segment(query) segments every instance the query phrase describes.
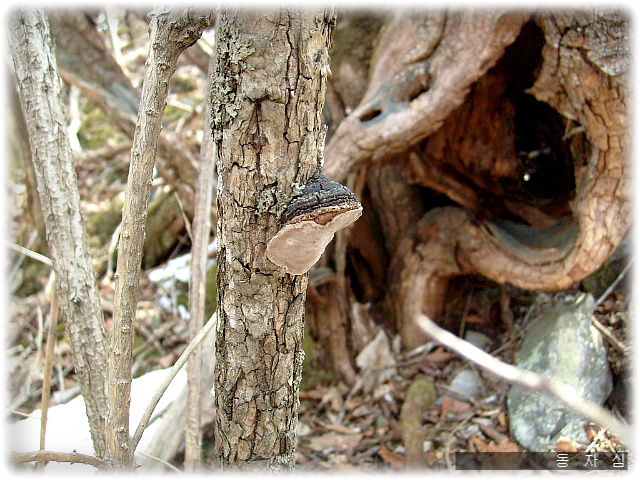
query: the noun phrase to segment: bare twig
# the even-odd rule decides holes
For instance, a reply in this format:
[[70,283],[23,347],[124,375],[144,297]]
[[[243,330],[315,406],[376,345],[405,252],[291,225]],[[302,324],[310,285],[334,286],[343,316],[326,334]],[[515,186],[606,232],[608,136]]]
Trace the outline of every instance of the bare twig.
[[143,456],[159,463],[160,463],[165,466],[171,470],[175,473],[182,474],[183,472],[176,467],[170,463],[162,459],[152,455],[139,451],[138,453]]
[[629,270],[633,262],[633,259],[631,259],[622,271],[617,277],[614,281],[598,299],[595,304],[594,308],[598,307],[611,293],[617,286],[624,277]]
[[[193,223],[193,242],[189,289],[189,310],[190,314],[189,329],[189,337],[194,338],[202,326],[205,317],[206,279],[209,237],[211,232],[211,208],[214,177],[214,162],[215,154],[208,149],[214,146],[211,134],[205,127],[205,136],[202,143],[200,169],[196,187],[196,196]],[[201,451],[202,437],[200,425],[201,410],[202,368],[201,349],[197,348],[188,363],[187,402],[187,416],[185,432],[185,470],[196,471],[200,469],[202,455]],[[204,114],[205,125],[210,124],[209,119],[210,113],[207,101]],[[211,56],[208,79],[212,77],[215,56]]]
[[[13,243],[14,242],[9,242],[9,247],[17,251],[21,254],[15,263],[12,269],[7,278],[9,279],[8,285],[13,284],[14,279],[17,274],[24,259],[28,254],[31,250],[32,245],[35,241],[38,236],[38,232],[36,228],[31,234],[27,244],[26,248]],[[48,264],[51,266],[51,263]]]
[[56,55],[53,50],[47,15],[42,9],[20,7],[12,11],[8,18],[8,38],[26,121],[42,212],[47,232],[47,241],[55,271],[61,311],[69,335],[74,363],[86,405],[91,435],[97,455],[104,455],[106,448],[104,437],[106,409],[106,386],[107,354],[105,344],[106,331],[82,213],[71,149],[66,127],[67,121],[62,96],[62,83],[58,74]]
[[184,365],[192,353],[198,346],[210,331],[217,323],[217,317],[215,312],[208,321],[190,343],[174,365],[165,379],[154,395],[143,415],[130,443],[130,450],[134,452],[150,419],[157,404],[173,379]]
[[120,222],[112,234],[111,239],[108,251],[108,255],[107,268],[105,274],[103,278],[103,282],[107,283],[110,281],[113,270],[113,256],[116,251],[118,243],[120,236],[122,224]]
[[[158,424],[151,437],[145,441],[144,452],[167,461],[173,459],[180,448],[184,443],[187,418],[187,385],[185,385],[180,394],[162,411],[155,410],[148,424],[152,424],[157,418]],[[216,332],[214,328],[203,340],[199,348],[203,352],[201,390],[201,403],[200,422],[201,426],[213,419],[213,413],[211,391],[213,383],[215,364],[215,354]],[[147,471],[156,470],[158,465],[145,458],[137,458],[137,462]]]
[[591,321],[594,326],[606,337],[610,344],[620,351],[622,353],[628,353],[629,347],[625,345],[621,342],[603,325],[597,320],[595,316],[592,316]]
[[[193,245],[194,240],[193,237],[191,224],[189,220],[188,216],[184,207],[183,201],[180,196],[177,190],[174,190],[173,193],[176,200],[185,225],[185,228],[190,239]],[[196,201],[197,204],[197,198]]]
[[105,471],[110,469],[109,465],[104,461],[92,456],[76,453],[78,452],[67,453],[63,453],[39,450],[34,452],[22,453],[11,452],[10,456],[11,464],[14,465],[19,465],[25,463],[37,461],[50,461],[72,463],[79,463],[86,464]]
[[96,150],[86,150],[77,156],[78,162],[87,162],[98,159],[111,159],[117,155],[125,152],[131,149],[131,140],[125,140],[119,142],[114,145],[109,144],[95,149]]
[[8,242],[9,248],[40,262],[50,267],[53,265],[51,259],[43,255],[29,249],[16,244],[12,242]]

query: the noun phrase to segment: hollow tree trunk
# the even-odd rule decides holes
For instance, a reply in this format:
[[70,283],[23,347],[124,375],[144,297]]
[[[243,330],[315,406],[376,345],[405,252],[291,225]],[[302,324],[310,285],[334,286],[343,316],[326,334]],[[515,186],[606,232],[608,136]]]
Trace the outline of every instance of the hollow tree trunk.
[[[354,225],[347,249],[347,284],[354,290],[341,294],[362,303],[371,302],[371,311],[382,312],[379,318],[392,318],[406,348],[415,347],[427,340],[411,321],[409,293],[415,283],[421,284],[423,312],[439,320],[448,297],[447,286],[455,276],[472,274],[531,290],[563,290],[575,285],[604,262],[625,236],[630,226],[628,100],[626,73],[629,65],[628,19],[618,11],[579,10],[530,13],[495,9],[490,11],[474,10],[408,12],[391,17],[383,29],[371,62],[369,86],[360,103],[340,124],[327,144],[324,174],[339,181],[352,176],[363,192],[366,214]],[[352,315],[347,317],[317,320],[349,326]],[[375,239],[375,246],[362,244],[363,236]]]
[[217,58],[211,92],[214,138],[217,144],[219,237],[217,360],[215,378],[216,401],[215,432],[215,453],[222,468],[287,470],[293,467],[296,436],[298,393],[303,355],[302,343],[307,275],[291,275],[269,261],[265,255],[267,243],[276,233],[280,216],[298,188],[307,183],[317,170],[322,155],[324,139],[321,118],[328,64],[328,51],[333,15],[330,11],[304,12],[283,9],[278,11],[238,12],[225,11],[220,15],[217,36]]

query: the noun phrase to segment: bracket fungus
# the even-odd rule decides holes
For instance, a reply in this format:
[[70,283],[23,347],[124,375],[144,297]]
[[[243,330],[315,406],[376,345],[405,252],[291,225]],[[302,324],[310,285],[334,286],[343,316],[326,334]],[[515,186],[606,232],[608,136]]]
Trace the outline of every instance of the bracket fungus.
[[317,262],[327,246],[334,236],[335,232],[350,225],[359,218],[362,212],[362,207],[350,190],[343,185],[328,179],[318,172],[305,186],[301,194],[292,199],[283,214],[283,222],[279,232],[267,243],[266,256],[275,264],[284,268],[288,274],[301,275],[307,272]]

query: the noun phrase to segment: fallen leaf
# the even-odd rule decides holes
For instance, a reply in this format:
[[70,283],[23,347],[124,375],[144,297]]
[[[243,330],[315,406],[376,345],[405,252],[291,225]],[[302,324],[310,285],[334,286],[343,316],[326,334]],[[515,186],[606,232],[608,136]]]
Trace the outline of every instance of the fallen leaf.
[[332,410],[337,412],[341,410],[344,402],[342,396],[336,387],[330,387],[327,391],[321,400],[320,405],[328,404]]
[[368,405],[363,404],[359,406],[352,410],[347,407],[347,410],[350,412],[350,416],[355,418],[360,417],[362,417],[371,413],[371,409],[369,405]]
[[493,440],[487,443],[475,436],[471,438],[471,439],[478,452],[489,452],[493,453],[495,452],[502,453],[519,452],[520,449],[517,443],[510,440],[508,438],[497,444]]
[[324,427],[329,430],[335,431],[335,432],[349,435],[357,433],[352,429],[346,426],[339,424],[323,424]]
[[426,459],[427,465],[428,467],[432,467],[437,461],[441,459],[443,455],[441,450],[433,450],[426,453]]
[[362,400],[359,398],[353,398],[345,402],[345,409],[348,411],[352,411],[356,409],[358,407],[362,405]]
[[444,396],[442,399],[441,419],[444,419],[444,416],[448,413],[455,414],[466,413],[470,411],[472,407],[469,403],[455,399],[449,396]]
[[394,390],[394,386],[391,384],[385,383],[375,388],[372,394],[372,398],[375,400],[378,400],[386,395],[390,395]]
[[317,400],[321,400],[326,393],[327,392],[327,388],[323,387],[322,388],[318,388],[313,390],[305,391],[300,391],[300,398],[302,399]]
[[340,463],[336,463],[330,462],[333,464],[332,471],[346,472],[347,473],[352,472],[357,473],[361,473],[361,469],[360,468],[345,461],[345,462]]
[[377,453],[382,459],[386,464],[393,468],[398,470],[403,469],[404,465],[404,457],[397,453],[391,451],[384,445],[382,445]]
[[503,411],[499,413],[497,417],[498,422],[501,427],[506,428],[508,423],[507,421],[506,412]]
[[362,388],[364,392],[369,393],[373,390],[375,386],[381,384],[395,374],[396,370],[393,366],[396,360],[393,357],[388,339],[383,330],[380,330],[374,339],[362,349],[356,358],[355,361],[361,372],[362,382]]

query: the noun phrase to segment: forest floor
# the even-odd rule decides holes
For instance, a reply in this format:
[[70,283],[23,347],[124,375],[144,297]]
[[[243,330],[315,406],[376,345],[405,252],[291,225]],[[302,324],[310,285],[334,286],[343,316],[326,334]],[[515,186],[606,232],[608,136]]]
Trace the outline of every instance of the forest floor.
[[[330,375],[318,376],[316,371],[311,377],[322,379],[313,384],[304,380],[300,393],[297,463],[298,470],[318,472],[337,471],[372,472],[403,471],[405,452],[401,411],[408,389],[417,379],[426,378],[434,383],[437,401],[425,406],[420,417],[424,438],[424,466],[430,470],[445,471],[456,469],[456,452],[517,452],[522,450],[510,433],[506,396],[509,388],[505,382],[465,361],[434,343],[428,343],[411,353],[392,348],[393,373],[380,382],[365,384],[360,381],[353,387],[331,380]],[[12,299],[11,338],[8,355],[13,359],[10,380],[12,409],[28,413],[39,406],[41,386],[41,353],[36,346],[42,343],[42,317],[47,308],[45,294],[39,292],[26,297]],[[186,343],[186,323],[175,308],[160,305],[157,299],[167,295],[165,290],[145,277],[141,281],[135,360],[135,375],[171,366],[183,351]],[[488,347],[492,354],[510,364],[514,363],[521,337],[532,317],[555,297],[565,294],[546,294],[509,289],[511,309],[514,313],[513,327],[509,328],[470,314],[466,320],[493,341]],[[628,348],[622,351],[619,347],[630,343],[627,327],[630,296],[623,287],[614,291],[596,310],[595,317],[615,340],[606,342],[612,374],[625,374],[629,369]],[[60,331],[55,351],[54,403],[67,401],[78,393],[69,347],[64,331]],[[557,446],[559,452],[604,452],[626,450],[615,436],[593,424],[584,424],[590,443],[579,444],[568,439]],[[447,392],[454,378],[462,370],[473,370],[479,379],[477,393],[469,399],[452,398]],[[615,398],[607,404],[615,412],[628,415],[629,398]],[[105,313],[109,316],[113,288],[103,282],[102,289]],[[204,428],[204,445],[214,441],[211,424]],[[479,302],[488,291],[478,291],[474,297]],[[182,460],[179,452],[173,463],[179,467]],[[21,417],[13,413],[13,421]]]
[[[419,378],[428,378],[435,384],[438,401],[424,407],[421,420],[424,437],[425,467],[438,471],[456,470],[456,452],[521,452],[522,450],[510,432],[506,398],[509,386],[503,381],[436,345],[414,356],[403,354],[396,356],[396,374],[367,393],[338,383],[301,392],[300,420],[302,428],[299,443],[298,462],[302,470],[330,470],[401,471],[404,467],[403,428],[401,422],[401,411],[409,386]],[[578,453],[619,451],[626,449],[615,436],[594,424],[584,424],[590,443],[579,444],[569,439],[558,442],[557,451]],[[595,317],[618,339],[625,339],[624,325],[628,309],[629,296],[624,291],[616,291],[596,310]],[[508,332],[492,325],[479,325],[482,332],[495,340],[492,354],[510,364],[514,364],[520,339],[526,327],[522,322],[516,321],[513,330]],[[457,373],[465,369],[475,370],[480,378],[478,393],[467,401],[447,396],[448,389]],[[622,372],[627,368],[629,359],[617,347],[609,345],[609,361],[613,372]],[[626,410],[626,401],[613,400],[610,405],[615,411]],[[532,299],[532,293],[520,292],[525,299]],[[552,295],[539,294],[548,300]],[[512,305],[519,299],[512,298]]]

